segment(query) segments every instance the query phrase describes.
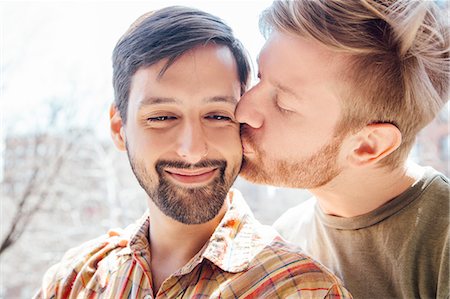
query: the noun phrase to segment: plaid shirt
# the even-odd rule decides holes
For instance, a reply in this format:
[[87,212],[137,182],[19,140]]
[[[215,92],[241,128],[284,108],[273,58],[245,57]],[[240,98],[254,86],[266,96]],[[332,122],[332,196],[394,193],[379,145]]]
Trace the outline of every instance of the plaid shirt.
[[287,244],[271,227],[260,224],[253,216],[245,202],[237,191],[230,191],[229,196],[232,203],[221,222],[205,246],[184,266],[165,280],[155,296],[152,288],[150,244],[147,237],[149,230],[150,220],[147,213],[140,221],[122,231],[111,231],[106,235],[86,243],[67,252],[61,262],[49,269],[44,277],[42,287],[34,298],[145,298],[276,298],[352,298],[336,277],[321,265],[311,259],[298,249]]

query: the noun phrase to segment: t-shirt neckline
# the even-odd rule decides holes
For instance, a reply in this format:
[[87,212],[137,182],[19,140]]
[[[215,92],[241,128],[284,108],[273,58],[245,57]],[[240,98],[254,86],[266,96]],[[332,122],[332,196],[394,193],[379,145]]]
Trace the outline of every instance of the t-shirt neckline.
[[355,230],[365,228],[376,224],[399,212],[417,199],[427,188],[436,177],[440,176],[438,172],[434,171],[434,169],[427,167],[422,177],[419,179],[410,187],[402,193],[378,208],[366,214],[347,218],[325,214],[317,203],[315,208],[317,217],[325,225],[336,229],[349,230]]

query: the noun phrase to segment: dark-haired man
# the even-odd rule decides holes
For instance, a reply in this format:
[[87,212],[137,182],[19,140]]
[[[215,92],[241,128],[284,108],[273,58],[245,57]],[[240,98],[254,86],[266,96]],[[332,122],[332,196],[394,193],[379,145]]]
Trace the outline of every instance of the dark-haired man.
[[300,252],[288,246],[273,230],[258,223],[237,191],[229,190],[240,169],[242,154],[238,124],[233,117],[236,103],[246,88],[249,72],[249,66],[241,45],[233,36],[230,28],[214,16],[194,9],[179,7],[170,7],[142,16],[118,42],[113,55],[115,101],[110,110],[111,131],[115,145],[121,150],[126,151],[135,176],[148,195],[149,211],[135,224],[122,231],[112,231],[108,234],[69,251],[60,263],[52,267],[46,274],[38,298],[347,298],[351,297],[335,276]]

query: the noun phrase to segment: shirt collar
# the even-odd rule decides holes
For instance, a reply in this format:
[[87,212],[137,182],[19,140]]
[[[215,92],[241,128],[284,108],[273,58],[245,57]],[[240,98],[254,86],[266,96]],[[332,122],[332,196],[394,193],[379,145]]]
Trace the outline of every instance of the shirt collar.
[[231,203],[230,207],[208,242],[204,251],[203,256],[225,271],[234,273],[246,270],[253,259],[264,247],[274,239],[276,233],[271,227],[262,225],[255,219],[250,209],[239,191],[232,189],[228,195]]
[[[246,270],[253,259],[262,249],[275,238],[276,234],[275,230],[268,226],[261,225],[254,217],[249,207],[238,190],[231,189],[227,196],[230,206],[223,218],[209,240],[197,254],[183,267],[173,275],[182,275],[190,272],[200,263],[206,258],[224,271],[235,273]],[[150,222],[148,210],[135,224],[126,229],[130,234],[129,243],[126,249],[122,250],[122,254],[131,254],[144,251],[150,252],[149,245],[148,234]]]
[[130,225],[122,231],[120,235],[129,240],[127,246],[118,253],[119,256],[124,255],[131,255],[137,253],[146,252],[150,252],[150,246],[148,236],[150,222],[149,215],[149,211],[147,210],[142,217],[135,222],[135,223]]

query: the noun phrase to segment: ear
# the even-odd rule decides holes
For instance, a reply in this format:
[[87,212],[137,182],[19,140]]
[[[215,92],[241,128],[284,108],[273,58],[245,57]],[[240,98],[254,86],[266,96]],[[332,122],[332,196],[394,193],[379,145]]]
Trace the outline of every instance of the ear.
[[114,103],[112,104],[111,104],[109,113],[110,115],[110,124],[111,136],[113,140],[114,143],[118,149],[122,151],[126,151],[126,145],[124,129],[121,116],[120,117],[120,112]]
[[396,150],[400,146],[402,139],[401,132],[395,125],[389,124],[372,124],[365,127],[353,136],[351,151],[347,157],[347,161],[356,166],[362,166],[373,165],[375,164]]

